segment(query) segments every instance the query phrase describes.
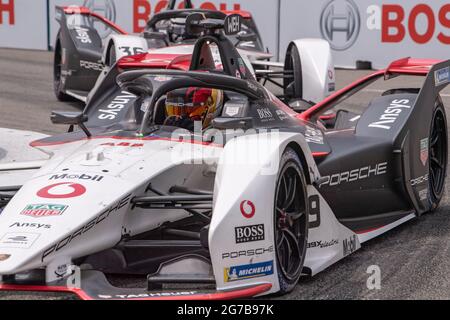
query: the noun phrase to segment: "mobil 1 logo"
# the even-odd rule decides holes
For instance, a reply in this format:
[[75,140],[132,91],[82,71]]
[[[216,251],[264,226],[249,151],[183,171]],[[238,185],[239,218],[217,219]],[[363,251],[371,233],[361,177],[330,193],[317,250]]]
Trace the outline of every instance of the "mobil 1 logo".
[[265,239],[265,233],[264,224],[258,224],[260,225],[256,225],[237,227],[235,229],[235,235],[236,243],[244,243],[251,242],[260,241]]

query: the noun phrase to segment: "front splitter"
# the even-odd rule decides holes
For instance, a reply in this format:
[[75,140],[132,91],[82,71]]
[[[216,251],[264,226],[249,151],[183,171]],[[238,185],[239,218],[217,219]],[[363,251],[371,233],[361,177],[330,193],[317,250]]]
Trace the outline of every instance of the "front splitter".
[[193,290],[178,290],[170,291],[166,290],[156,291],[148,291],[144,289],[119,288],[111,285],[104,274],[98,271],[83,271],[81,279],[81,288],[77,288],[64,285],[47,285],[43,286],[37,285],[9,284],[0,284],[0,291],[39,292],[69,293],[74,294],[82,300],[231,300],[255,297],[268,292],[273,286],[269,283],[257,284],[238,288],[228,291],[218,291],[204,292]]

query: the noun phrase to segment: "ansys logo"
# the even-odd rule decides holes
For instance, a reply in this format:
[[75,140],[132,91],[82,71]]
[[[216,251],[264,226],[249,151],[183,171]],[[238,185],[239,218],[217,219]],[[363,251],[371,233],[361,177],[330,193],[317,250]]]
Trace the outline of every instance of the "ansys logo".
[[[116,8],[114,0],[85,0],[83,6],[88,8],[92,11],[97,13],[103,16],[107,19],[115,23],[116,21]],[[112,30],[107,27],[102,25],[98,25],[94,26],[94,19],[89,19],[89,23],[92,28],[96,28],[98,30],[99,34],[103,39],[107,37],[111,34]]]
[[320,22],[321,31],[323,38],[329,42],[333,50],[342,51],[347,49],[353,45],[357,39],[359,35],[361,24],[361,20],[358,7],[357,7],[356,3],[351,0],[331,0],[324,8],[322,11]]

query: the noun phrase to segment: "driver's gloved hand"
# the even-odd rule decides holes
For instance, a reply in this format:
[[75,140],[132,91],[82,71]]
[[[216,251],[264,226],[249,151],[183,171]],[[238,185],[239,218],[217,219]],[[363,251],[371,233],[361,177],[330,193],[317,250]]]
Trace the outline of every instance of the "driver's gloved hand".
[[180,123],[179,122],[179,127],[182,128],[186,129],[190,131],[194,131],[194,121],[188,117],[183,118],[182,116]]
[[165,119],[167,120],[164,121],[164,125],[169,126],[177,126],[177,122],[179,121],[180,117],[181,116],[171,116]]
[[194,121],[187,116],[172,116],[168,118],[167,118],[164,125],[177,127],[189,130],[189,131],[193,131],[194,129]]

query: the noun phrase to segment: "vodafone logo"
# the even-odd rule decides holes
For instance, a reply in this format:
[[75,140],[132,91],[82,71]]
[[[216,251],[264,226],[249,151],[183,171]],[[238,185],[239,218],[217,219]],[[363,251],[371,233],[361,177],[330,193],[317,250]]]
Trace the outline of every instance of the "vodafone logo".
[[65,199],[78,197],[82,195],[86,192],[86,188],[82,185],[77,183],[66,182],[64,183],[59,183],[48,186],[44,188],[37,192],[37,196],[48,199]]
[[334,77],[334,72],[332,70],[328,70],[328,74],[329,80],[332,80]]
[[242,201],[240,205],[240,210],[242,214],[245,218],[250,219],[255,215],[256,209],[254,203],[250,201],[246,200],[244,201]]

